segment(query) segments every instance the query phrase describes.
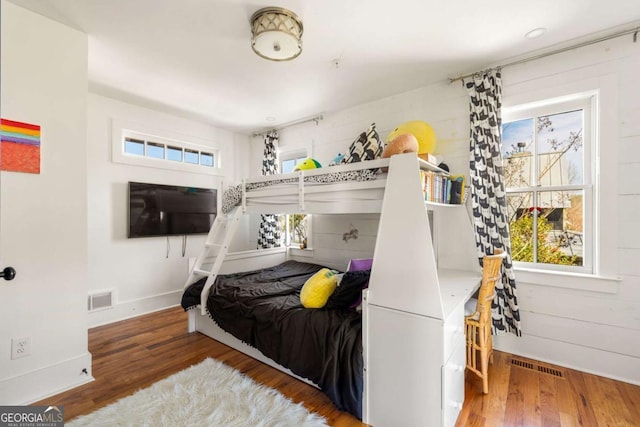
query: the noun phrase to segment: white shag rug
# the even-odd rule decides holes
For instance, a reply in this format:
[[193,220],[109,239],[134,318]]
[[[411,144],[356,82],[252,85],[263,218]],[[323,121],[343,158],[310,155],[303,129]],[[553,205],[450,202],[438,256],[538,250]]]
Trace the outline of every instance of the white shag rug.
[[182,426],[213,427],[302,427],[314,427],[327,426],[325,419],[316,414],[310,413],[303,405],[294,403],[279,392],[255,382],[250,378],[218,361],[208,358],[202,362],[175,374],[133,394],[88,415],[79,417],[65,424],[67,427],[94,426],[112,427],[117,426],[158,426],[177,427]]

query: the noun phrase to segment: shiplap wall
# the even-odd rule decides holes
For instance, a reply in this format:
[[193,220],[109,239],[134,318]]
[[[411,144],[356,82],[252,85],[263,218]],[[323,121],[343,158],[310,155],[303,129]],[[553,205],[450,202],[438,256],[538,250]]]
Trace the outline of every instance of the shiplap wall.
[[599,84],[601,104],[601,175],[607,184],[601,188],[601,214],[608,218],[599,225],[599,238],[602,244],[600,275],[620,278],[618,282],[609,282],[602,292],[562,288],[564,277],[548,277],[546,282],[526,283],[520,279],[519,290],[524,337],[520,340],[511,336],[497,337],[496,345],[505,350],[635,383],[640,385],[640,269],[637,264],[640,257],[640,224],[637,213],[640,206],[640,86],[638,78],[640,67],[640,43],[633,43],[629,36],[537,61],[505,72],[505,103],[516,103],[533,90],[541,96],[558,88],[569,87],[585,82]]
[[[589,286],[589,290],[566,288],[566,282],[590,284],[595,280],[549,275],[540,280],[517,280],[523,332],[521,339],[508,335],[495,338],[496,348],[634,383],[640,382],[640,239],[640,43],[633,43],[630,35],[509,68],[503,70],[504,108],[528,101],[532,91],[543,99],[565,89],[588,87],[599,91],[605,104],[601,105],[602,127],[602,175],[607,175],[607,187],[601,192],[603,213],[609,220],[600,226],[599,238],[605,245],[601,258],[606,261],[598,273],[608,277],[620,277],[619,281],[605,281],[607,292],[597,291],[598,286]],[[324,120],[290,127],[280,131],[280,147],[311,146],[312,156],[325,165],[339,152],[344,152],[353,139],[373,121],[383,139],[398,124],[415,119],[428,121],[436,131],[438,141],[436,151],[455,173],[468,173],[468,101],[466,92],[459,83],[451,85],[443,82],[338,112],[324,114]],[[315,216],[312,242],[314,259],[345,263],[348,258],[373,254],[377,216]],[[262,146],[261,138],[252,138],[252,168],[259,175]],[[345,242],[341,239],[351,223],[362,231],[362,238]],[[452,230],[448,237],[455,239],[456,230]]]
[[[356,215],[345,214],[341,215],[313,215],[313,241],[314,257],[320,260],[345,269],[352,258],[371,258],[374,251],[379,221],[379,214],[370,214]],[[357,238],[344,239],[344,235],[350,231],[352,227],[358,230]]]

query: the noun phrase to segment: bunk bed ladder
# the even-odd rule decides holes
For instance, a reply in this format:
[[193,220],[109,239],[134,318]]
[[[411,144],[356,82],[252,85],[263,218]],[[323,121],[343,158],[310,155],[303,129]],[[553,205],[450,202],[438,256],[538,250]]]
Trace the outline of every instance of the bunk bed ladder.
[[237,228],[242,212],[241,208],[237,207],[226,214],[217,215],[206,239],[205,244],[195,262],[186,282],[185,287],[186,288],[197,280],[207,277],[205,284],[201,293],[201,310],[203,315],[206,314],[206,300],[209,294],[209,290],[215,281],[224,260],[228,252],[229,246]]

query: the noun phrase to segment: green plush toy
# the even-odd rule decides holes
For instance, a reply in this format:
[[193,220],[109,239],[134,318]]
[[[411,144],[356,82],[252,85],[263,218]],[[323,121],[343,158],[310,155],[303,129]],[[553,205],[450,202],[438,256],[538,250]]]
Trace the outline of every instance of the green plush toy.
[[312,158],[308,158],[303,161],[302,162],[297,164],[293,170],[293,171],[306,170],[321,168],[322,167],[320,163],[314,159]]

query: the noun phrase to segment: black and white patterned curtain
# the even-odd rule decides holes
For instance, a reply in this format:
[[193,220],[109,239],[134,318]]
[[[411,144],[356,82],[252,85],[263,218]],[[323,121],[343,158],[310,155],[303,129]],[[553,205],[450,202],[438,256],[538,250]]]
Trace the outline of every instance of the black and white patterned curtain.
[[501,146],[501,93],[502,87],[500,70],[492,70],[476,74],[464,81],[470,98],[470,168],[473,217],[477,249],[480,263],[484,254],[491,254],[497,249],[502,249],[508,253],[504,262],[502,281],[496,282],[496,297],[492,306],[492,329],[494,334],[509,332],[521,336],[520,320],[515,279],[512,264],[509,227],[507,212]]
[[[274,214],[262,214],[259,232],[257,248],[271,248],[281,246],[281,236],[279,220],[279,216]],[[278,163],[277,152],[278,136],[277,131],[273,130],[264,135],[264,154],[262,166],[262,175],[272,175],[278,173]]]

